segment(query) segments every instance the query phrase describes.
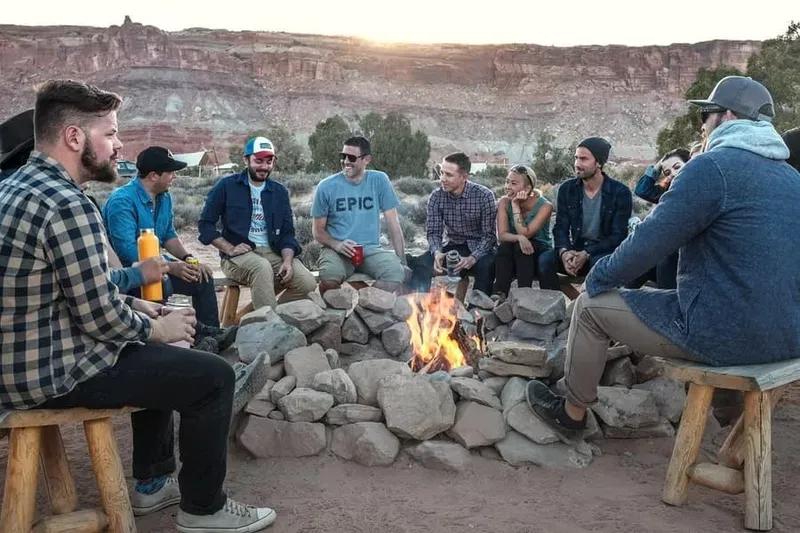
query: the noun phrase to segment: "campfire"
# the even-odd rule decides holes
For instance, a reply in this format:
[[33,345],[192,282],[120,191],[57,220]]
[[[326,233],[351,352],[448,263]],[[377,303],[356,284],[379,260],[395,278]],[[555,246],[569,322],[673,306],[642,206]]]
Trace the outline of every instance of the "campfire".
[[444,288],[434,287],[429,293],[412,295],[409,298],[413,312],[407,321],[411,332],[411,341],[413,356],[409,363],[413,372],[430,373],[440,370],[447,371],[465,366],[472,366],[477,372],[477,364],[483,352],[482,317],[475,317],[476,326],[464,324],[458,317],[456,300]]

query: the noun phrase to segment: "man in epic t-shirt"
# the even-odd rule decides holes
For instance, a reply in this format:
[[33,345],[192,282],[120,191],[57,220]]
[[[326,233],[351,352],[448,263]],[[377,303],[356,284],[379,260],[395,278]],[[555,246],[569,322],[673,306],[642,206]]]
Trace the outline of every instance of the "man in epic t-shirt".
[[[399,201],[386,173],[365,169],[371,160],[369,141],[363,137],[351,137],[345,141],[340,157],[342,164],[342,171],[326,178],[320,182],[315,191],[312,208],[314,238],[323,246],[319,261],[319,285],[321,293],[340,286],[343,281],[355,271],[363,272],[376,280],[375,286],[393,292],[399,289],[405,278],[403,237],[396,209]],[[380,248],[380,216],[383,212],[394,252]],[[352,258],[357,255],[356,246],[363,246],[363,263],[355,265]]]

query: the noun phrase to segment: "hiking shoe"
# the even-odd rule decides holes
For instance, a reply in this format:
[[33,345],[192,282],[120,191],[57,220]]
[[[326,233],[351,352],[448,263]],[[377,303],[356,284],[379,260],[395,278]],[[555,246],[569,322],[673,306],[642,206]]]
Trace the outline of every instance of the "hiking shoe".
[[176,524],[178,531],[186,533],[250,533],[262,530],[272,524],[276,517],[275,511],[267,507],[259,508],[239,503],[228,498],[223,508],[213,514],[207,515],[199,515],[191,514],[179,509],[177,515]]
[[134,516],[142,516],[162,509],[166,507],[180,503],[181,499],[181,495],[178,483],[176,478],[172,476],[168,476],[163,486],[157,491],[151,494],[145,494],[134,489],[131,494],[131,504]]
[[546,384],[537,380],[531,380],[526,386],[526,399],[529,406],[535,415],[555,431],[561,437],[570,440],[580,438],[586,427],[586,414],[580,422],[573,419],[566,413],[564,406],[566,401],[564,397],[554,394]]
[[199,323],[197,330],[198,337],[203,337],[210,336],[218,343],[219,352],[223,351],[234,343],[239,326],[235,326],[224,328],[217,327]]
[[257,394],[262,390],[268,378],[268,365],[266,352],[260,352],[252,362],[248,364],[238,362],[232,365],[236,376],[233,403],[233,413],[235,414],[242,410],[247,403]]
[[197,340],[197,342],[191,348],[195,350],[204,351],[213,354],[219,354],[220,349],[218,343],[213,337],[209,336],[204,336]]

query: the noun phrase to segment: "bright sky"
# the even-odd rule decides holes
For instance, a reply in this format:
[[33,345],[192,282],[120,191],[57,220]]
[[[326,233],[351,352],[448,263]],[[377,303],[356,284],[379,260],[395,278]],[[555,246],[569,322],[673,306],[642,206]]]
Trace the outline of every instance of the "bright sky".
[[792,19],[800,20],[800,3],[796,0],[665,0],[658,2],[643,0],[405,0],[367,0],[344,2],[329,0],[227,0],[223,2],[204,2],[180,0],[134,0],[130,2],[87,0],[68,2],[61,0],[39,0],[32,2],[15,2],[8,0],[0,11],[0,23],[28,25],[82,25],[103,27],[122,23],[125,15],[130,15],[132,20],[171,31],[194,27],[355,36],[381,41],[472,43],[527,43],[562,46],[597,44],[645,45],[695,42],[716,39],[768,39],[784,33]]

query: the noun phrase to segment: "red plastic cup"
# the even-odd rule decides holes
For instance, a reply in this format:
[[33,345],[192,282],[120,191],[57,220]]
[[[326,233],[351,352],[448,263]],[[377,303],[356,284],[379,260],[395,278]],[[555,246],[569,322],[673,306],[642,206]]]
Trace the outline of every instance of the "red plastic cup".
[[354,266],[357,267],[363,264],[364,260],[364,252],[363,245],[354,245],[354,252],[351,257],[351,261]]

